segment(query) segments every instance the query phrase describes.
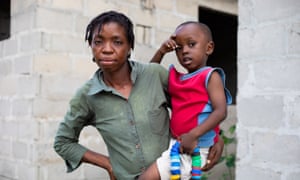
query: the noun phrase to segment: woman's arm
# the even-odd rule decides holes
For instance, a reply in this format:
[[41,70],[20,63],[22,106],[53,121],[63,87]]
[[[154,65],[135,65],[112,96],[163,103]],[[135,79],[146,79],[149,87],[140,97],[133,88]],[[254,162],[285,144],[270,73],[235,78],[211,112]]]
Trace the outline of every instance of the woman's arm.
[[116,179],[113,173],[113,170],[110,162],[109,157],[102,154],[97,153],[89,150],[87,150],[85,154],[83,156],[81,162],[84,162],[92,164],[105,169],[108,173],[110,177],[110,180],[114,180]]

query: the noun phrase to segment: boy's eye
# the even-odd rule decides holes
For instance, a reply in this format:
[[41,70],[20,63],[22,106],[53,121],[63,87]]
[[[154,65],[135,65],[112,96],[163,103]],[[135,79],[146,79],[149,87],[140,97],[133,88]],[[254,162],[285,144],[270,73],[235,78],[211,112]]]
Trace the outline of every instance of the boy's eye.
[[180,51],[182,48],[182,46],[177,45],[177,48],[176,46],[175,51]]
[[190,47],[196,46],[194,45],[197,43],[192,42],[187,45]]

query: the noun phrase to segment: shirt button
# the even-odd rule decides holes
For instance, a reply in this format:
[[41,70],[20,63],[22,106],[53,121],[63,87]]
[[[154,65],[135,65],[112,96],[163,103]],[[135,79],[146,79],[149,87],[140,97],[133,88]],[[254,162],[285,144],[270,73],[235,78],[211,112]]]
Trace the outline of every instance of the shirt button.
[[140,148],[140,144],[136,144],[135,148],[136,146],[136,149],[138,149]]
[[144,172],[146,168],[144,167],[142,167],[141,170],[141,172]]
[[130,122],[130,125],[134,125],[134,121],[132,119]]

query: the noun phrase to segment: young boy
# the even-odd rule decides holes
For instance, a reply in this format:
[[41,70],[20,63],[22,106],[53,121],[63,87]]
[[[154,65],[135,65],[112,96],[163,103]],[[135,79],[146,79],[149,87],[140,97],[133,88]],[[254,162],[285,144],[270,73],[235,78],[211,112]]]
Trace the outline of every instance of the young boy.
[[[192,21],[188,21],[179,25],[176,29],[174,34],[161,46],[152,59],[152,62],[160,63],[164,55],[169,52],[175,50],[179,63],[187,70],[186,74],[178,72],[173,65],[170,66],[169,73],[168,91],[171,97],[172,113],[170,124],[170,131],[172,135],[169,148],[140,177],[140,179],[191,179],[201,179],[201,167],[206,163],[206,160],[209,148],[217,141],[219,128],[219,124],[226,118],[227,112],[227,104],[231,104],[231,96],[229,92],[225,87],[225,75],[222,69],[209,67],[206,64],[208,57],[214,51],[214,44],[209,27],[201,23]],[[201,160],[199,155],[200,148]]]

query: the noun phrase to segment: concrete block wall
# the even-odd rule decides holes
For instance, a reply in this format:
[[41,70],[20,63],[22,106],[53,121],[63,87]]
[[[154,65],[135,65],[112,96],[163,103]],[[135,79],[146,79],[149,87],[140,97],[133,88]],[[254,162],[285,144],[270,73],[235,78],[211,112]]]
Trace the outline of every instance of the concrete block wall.
[[[236,13],[236,2],[230,0],[226,3],[219,1],[209,2],[205,0],[189,0],[185,1],[167,0],[163,1],[149,0],[144,4],[139,0],[128,0],[122,1],[111,0],[11,0],[11,38],[0,42],[0,148],[0,180],[43,180],[62,179],[67,180],[92,179],[109,179],[105,171],[90,165],[84,165],[74,172],[67,174],[64,163],[52,148],[53,140],[58,124],[62,119],[67,109],[69,100],[79,86],[90,77],[97,68],[93,62],[88,45],[84,41],[84,34],[87,23],[95,16],[104,11],[111,9],[121,11],[128,15],[137,27],[149,27],[146,42],[142,37],[141,31],[136,30],[136,47],[133,53],[133,58],[146,62],[150,59],[156,49],[173,31],[178,24],[186,20],[197,20],[198,14],[198,5],[217,8]],[[87,127],[81,135],[80,142],[92,149],[106,153],[106,149],[101,138],[93,128]],[[175,56],[169,54],[166,58],[165,64],[174,63]]]
[[296,0],[289,0],[285,1],[277,0],[268,0],[264,1],[256,0],[239,0],[238,4],[239,10],[238,51],[238,83],[237,116],[238,120],[237,127],[237,135],[238,139],[237,152],[237,156],[236,179],[243,180],[257,179],[266,180],[294,180],[299,179],[300,170],[300,77],[298,73],[300,68],[300,1]]

